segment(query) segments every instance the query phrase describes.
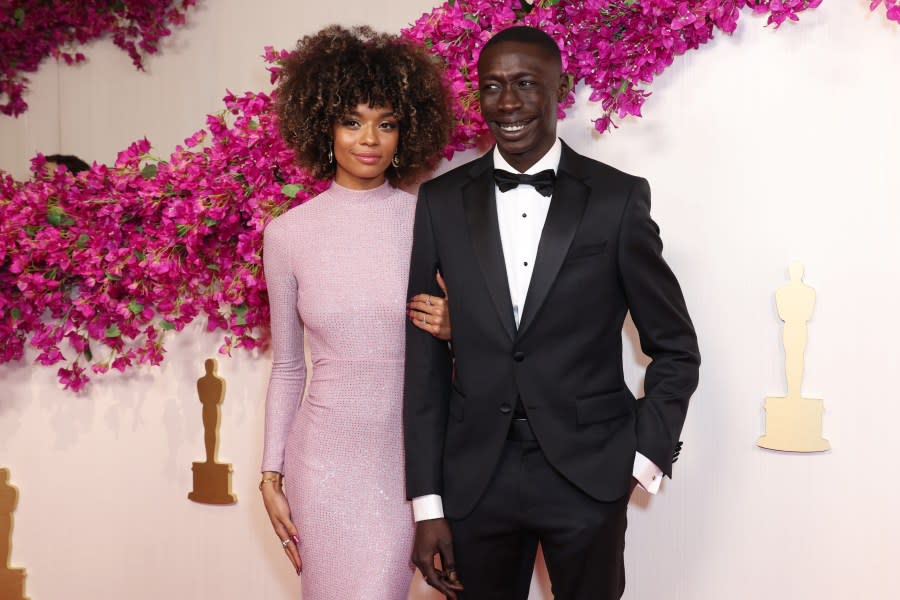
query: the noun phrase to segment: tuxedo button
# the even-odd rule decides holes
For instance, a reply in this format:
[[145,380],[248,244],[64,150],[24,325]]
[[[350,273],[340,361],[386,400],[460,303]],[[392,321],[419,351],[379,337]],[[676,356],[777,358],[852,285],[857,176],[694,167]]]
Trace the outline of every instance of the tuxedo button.
[[500,412],[503,414],[508,414],[512,411],[512,407],[507,403],[504,403],[500,405]]
[[517,362],[521,362],[525,359],[525,354],[522,352],[515,352],[513,355],[513,359]]

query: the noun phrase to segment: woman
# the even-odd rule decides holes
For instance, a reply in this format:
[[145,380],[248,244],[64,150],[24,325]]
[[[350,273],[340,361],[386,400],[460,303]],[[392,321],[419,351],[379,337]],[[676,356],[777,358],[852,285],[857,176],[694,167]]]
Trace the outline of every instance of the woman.
[[[413,524],[403,485],[402,404],[405,312],[416,325],[443,339],[450,338],[444,299],[423,294],[405,302],[415,198],[395,186],[415,181],[432,169],[447,141],[452,121],[439,65],[423,51],[404,41],[363,28],[347,30],[334,25],[302,40],[284,65],[276,97],[282,137],[295,149],[299,162],[317,176],[334,180],[330,189],[270,222],[264,233],[264,261],[271,311],[273,366],[267,397],[265,443],[260,487],[273,527],[298,573],[303,569],[303,600],[406,599],[412,574],[409,562]],[[301,404],[305,385],[304,328],[311,354],[312,374],[306,397]]]

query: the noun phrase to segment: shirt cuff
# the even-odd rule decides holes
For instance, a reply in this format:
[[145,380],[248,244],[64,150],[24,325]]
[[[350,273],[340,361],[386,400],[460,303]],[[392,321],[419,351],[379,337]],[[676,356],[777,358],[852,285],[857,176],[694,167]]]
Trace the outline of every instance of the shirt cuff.
[[412,505],[414,520],[416,522],[425,520],[443,518],[444,514],[441,496],[436,494],[430,494],[428,495],[416,497],[412,499]]
[[658,493],[660,485],[663,475],[662,470],[645,456],[636,451],[633,467],[633,476],[644,489],[649,493],[654,495]]

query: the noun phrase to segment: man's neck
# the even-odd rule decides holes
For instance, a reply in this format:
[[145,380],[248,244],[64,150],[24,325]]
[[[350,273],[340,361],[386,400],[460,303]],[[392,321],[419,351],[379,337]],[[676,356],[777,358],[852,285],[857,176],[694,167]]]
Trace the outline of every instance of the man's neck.
[[495,149],[494,161],[495,167],[505,167],[502,163],[498,166],[498,158],[520,173],[525,173],[533,169],[534,166],[540,164],[541,170],[546,169],[556,170],[558,166],[561,153],[561,141],[557,137],[553,142],[544,152],[525,155],[506,155],[498,144]]

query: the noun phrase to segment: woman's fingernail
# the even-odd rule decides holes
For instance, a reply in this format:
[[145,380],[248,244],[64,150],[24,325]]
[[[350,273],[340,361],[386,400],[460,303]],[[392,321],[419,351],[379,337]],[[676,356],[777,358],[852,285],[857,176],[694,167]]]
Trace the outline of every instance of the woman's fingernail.
[[300,544],[300,541],[298,536],[296,535],[292,535],[291,538],[294,543],[298,545]]

